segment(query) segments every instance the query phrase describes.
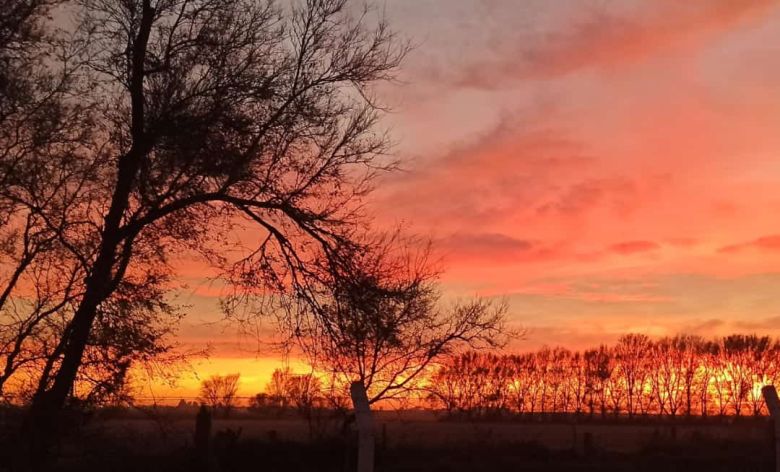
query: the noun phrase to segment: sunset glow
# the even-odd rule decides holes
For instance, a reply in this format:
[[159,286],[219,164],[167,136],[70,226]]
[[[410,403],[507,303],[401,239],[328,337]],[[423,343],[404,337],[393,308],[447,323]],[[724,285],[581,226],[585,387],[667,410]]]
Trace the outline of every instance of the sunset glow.
[[264,470],[365,472],[511,470],[624,472],[638,470],[735,471],[780,469],[780,181],[780,1],[760,0],[3,0],[0,10],[0,470],[65,472],[186,470],[202,472]]
[[[634,332],[656,336],[690,333],[708,336],[739,332],[780,335],[780,235],[775,216],[780,210],[780,82],[780,9],[773,1],[730,1],[535,2],[443,0],[420,1],[394,0],[385,6],[388,17],[416,44],[397,84],[384,86],[379,93],[394,110],[388,119],[404,171],[385,176],[372,199],[372,212],[387,227],[401,222],[419,235],[432,234],[443,260],[447,295],[455,298],[481,294],[508,298],[512,323],[527,330],[527,337],[509,347],[516,352],[559,343],[574,348],[616,340],[621,333]],[[191,306],[180,337],[185,345],[213,344],[213,361],[198,362],[197,372],[241,372],[247,391],[263,385],[276,354],[264,350],[255,362],[257,344],[225,327],[213,328],[208,324],[221,318],[217,302],[220,292],[194,262],[183,263],[181,299]],[[184,379],[180,393],[192,392],[193,382]]]

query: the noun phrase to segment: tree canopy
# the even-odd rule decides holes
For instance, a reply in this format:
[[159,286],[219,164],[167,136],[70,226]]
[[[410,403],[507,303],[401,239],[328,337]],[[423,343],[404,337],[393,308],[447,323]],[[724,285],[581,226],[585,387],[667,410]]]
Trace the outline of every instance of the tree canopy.
[[[107,353],[153,353],[171,315],[178,316],[166,297],[176,270],[171,260],[182,253],[197,253],[220,270],[230,284],[313,303],[311,287],[359,245],[359,234],[366,220],[361,205],[376,173],[394,166],[385,156],[389,139],[377,125],[381,111],[372,85],[391,79],[407,50],[381,18],[341,0],[307,0],[290,4],[261,0],[13,0],[0,26],[0,60],[4,65],[0,79],[0,216],[2,220],[4,268],[8,268],[1,310],[9,332],[3,354],[6,365],[35,364],[32,408],[26,430],[31,437],[46,436],[83,370],[92,345]],[[254,240],[226,248],[227,235],[237,228],[253,228]],[[58,30],[52,19],[54,11],[70,26]],[[126,319],[145,316],[146,322],[133,324]]]

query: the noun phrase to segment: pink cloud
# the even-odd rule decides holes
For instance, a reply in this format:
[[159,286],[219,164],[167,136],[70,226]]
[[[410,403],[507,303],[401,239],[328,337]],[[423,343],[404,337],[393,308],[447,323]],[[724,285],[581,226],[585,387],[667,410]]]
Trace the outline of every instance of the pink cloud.
[[[483,218],[494,219],[502,215],[513,214],[523,208],[531,211],[540,204],[538,197],[560,191],[557,187],[562,180],[578,179],[591,173],[594,163],[593,157],[583,154],[581,146],[561,133],[546,127],[541,115],[540,124],[527,128],[519,119],[504,119],[496,126],[483,134],[453,145],[439,155],[410,161],[405,172],[392,176],[378,191],[378,206],[384,209],[398,209],[394,212],[404,218],[412,212],[417,220],[430,218],[440,229],[463,230],[455,223]],[[560,206],[562,211],[566,205],[575,206],[576,194],[565,201],[551,200],[551,204]],[[611,184],[594,182],[583,191],[602,192],[597,187]]]
[[599,179],[590,179],[574,183],[568,188],[559,194],[551,201],[536,208],[540,214],[555,212],[566,214],[579,214],[605,203],[618,211],[627,210],[632,206],[630,202],[635,195],[636,188],[634,182],[626,178],[603,178]]
[[477,263],[500,264],[511,264],[523,261],[546,261],[562,257],[564,253],[562,249],[553,245],[531,240],[519,239],[500,233],[457,233],[439,241],[436,247],[438,251],[443,253],[446,262],[459,265]]
[[611,245],[608,249],[612,252],[624,255],[628,255],[640,253],[643,253],[660,249],[660,245],[651,241],[646,241],[638,240],[636,241],[627,241]]
[[719,250],[720,253],[735,253],[747,250],[754,250],[775,252],[780,250],[780,234],[776,235],[771,235],[758,238],[751,241],[721,247]]
[[521,38],[503,31],[494,58],[477,61],[464,67],[456,81],[457,85],[480,88],[496,88],[521,79],[536,78],[550,78],[589,68],[607,68],[633,63],[653,55],[692,47],[761,17],[776,4],[770,0],[715,0],[696,2],[682,2],[674,0],[658,0],[640,4],[627,13],[582,8],[562,25],[541,35]]

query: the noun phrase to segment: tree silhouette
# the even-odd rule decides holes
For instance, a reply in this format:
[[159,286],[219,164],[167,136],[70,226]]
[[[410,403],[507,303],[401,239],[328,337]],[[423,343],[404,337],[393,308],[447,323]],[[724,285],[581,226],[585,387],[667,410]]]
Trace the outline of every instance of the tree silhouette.
[[209,406],[215,412],[221,409],[227,418],[235,405],[235,399],[238,389],[240,378],[240,374],[231,374],[226,376],[214,375],[202,381],[200,388],[200,401]]
[[[51,107],[42,114],[52,126],[22,126],[34,142],[57,143],[58,133],[39,133],[67,124],[66,143],[77,143],[50,167],[71,179],[61,186],[35,167],[47,163],[45,152],[24,152],[3,161],[3,190],[14,198],[37,186],[32,176],[43,175],[44,188],[52,193],[46,202],[67,202],[69,211],[38,206],[34,198],[22,202],[53,236],[74,269],[75,289],[66,296],[68,308],[55,310],[62,328],[44,366],[46,379],[35,392],[25,429],[33,460],[44,457],[60,410],[74,386],[105,306],[123,304],[138,289],[165,294],[174,270],[169,259],[180,251],[198,252],[222,271],[229,282],[255,291],[297,293],[297,301],[313,302],[310,283],[318,277],[315,259],[337,265],[341,250],[354,248],[354,235],[362,218],[359,204],[377,171],[392,168],[393,163],[379,157],[386,148],[386,137],[376,130],[378,112],[371,84],[390,78],[406,50],[382,21],[370,23],[365,15],[352,16],[345,0],[309,0],[290,9],[252,0],[85,0],[74,3],[75,34],[59,43],[68,53],[35,62],[35,47],[21,50],[35,67],[64,70],[74,79],[62,83],[64,94],[79,103],[81,120],[68,121],[68,108]],[[259,242],[234,259],[220,248],[231,228],[253,225]],[[32,24],[44,26],[44,11],[31,16]],[[4,77],[2,104],[13,95]],[[22,8],[45,2],[21,2]],[[2,145],[8,147],[9,135],[3,135]]]
[[335,375],[336,383],[346,386],[354,382],[360,382],[367,391],[370,404],[396,397],[416,388],[417,381],[436,359],[462,347],[498,347],[504,344],[509,333],[504,326],[505,305],[482,299],[458,303],[450,307],[442,306],[436,284],[438,273],[431,269],[428,250],[417,250],[419,241],[404,240],[398,233],[378,236],[363,244],[361,250],[354,252],[348,262],[324,284],[322,298],[317,310],[288,329],[296,338],[316,369]]
[[277,368],[272,374],[271,379],[265,387],[265,395],[271,405],[280,408],[294,408],[305,418],[322,398],[324,394],[322,382],[314,373],[302,374],[295,374],[288,368]]
[[628,413],[629,417],[633,417],[639,408],[646,384],[647,370],[647,365],[646,353],[651,344],[650,339],[646,335],[633,334],[629,334],[620,337],[615,348],[615,355],[620,366],[619,373],[625,386],[626,409]]
[[540,413],[570,413],[578,415],[587,409],[592,417],[598,410],[604,418],[609,413],[631,417],[650,414],[675,417],[681,414],[708,416],[714,411],[721,415],[768,414],[761,393],[762,386],[780,383],[780,343],[767,337],[735,335],[707,341],[697,336],[683,335],[652,340],[644,335],[630,334],[621,337],[614,346],[602,346],[582,352],[570,352],[560,348],[545,348],[519,355],[498,355],[468,352],[447,358],[427,380],[428,398],[451,414],[463,414],[469,416]]
[[321,288],[319,305],[312,305],[312,311],[287,319],[295,321],[286,329],[296,340],[316,370],[330,373],[335,384],[348,388],[359,433],[358,450],[358,470],[367,471],[373,468],[373,433],[371,405],[382,400],[397,398],[411,390],[418,390],[418,382],[436,359],[462,347],[500,347],[506,338],[504,327],[505,305],[478,300],[457,304],[450,308],[440,307],[440,296],[435,285],[437,273],[431,270],[427,250],[417,251],[415,242],[403,240],[397,232],[367,240],[330,274]]

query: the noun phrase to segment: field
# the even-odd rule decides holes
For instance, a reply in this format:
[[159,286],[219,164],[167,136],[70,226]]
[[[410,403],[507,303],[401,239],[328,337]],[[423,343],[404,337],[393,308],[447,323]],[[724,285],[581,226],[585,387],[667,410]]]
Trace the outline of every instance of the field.
[[[434,471],[447,472],[505,470],[542,471],[612,471],[655,470],[756,472],[773,470],[771,424],[767,418],[667,420],[648,418],[638,420],[614,419],[533,418],[493,421],[446,420],[429,412],[378,412],[376,424],[377,450],[377,472]],[[231,418],[216,418],[213,423],[213,460],[219,471],[354,471],[354,439],[351,432],[343,433],[342,422],[329,419],[316,422],[313,435],[306,422],[291,415],[258,417],[238,410]],[[165,471],[170,470],[197,470],[204,465],[198,462],[193,447],[194,415],[174,410],[164,412],[103,415],[92,419],[61,445],[59,470]]]

